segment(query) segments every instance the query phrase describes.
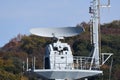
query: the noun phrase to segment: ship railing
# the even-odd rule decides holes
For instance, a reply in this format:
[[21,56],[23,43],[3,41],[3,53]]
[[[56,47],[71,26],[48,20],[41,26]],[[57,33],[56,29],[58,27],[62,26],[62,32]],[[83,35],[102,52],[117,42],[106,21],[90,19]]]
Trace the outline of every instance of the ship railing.
[[[67,59],[71,60],[68,58],[70,57],[66,57],[66,61],[63,63],[61,63],[54,61],[54,69],[64,69],[60,66],[64,64],[65,65],[67,66],[63,68],[66,69],[73,69],[86,70],[98,70],[98,68],[96,68],[95,61],[96,60],[91,57],[77,56],[73,56],[73,63],[67,63]],[[91,61],[93,60],[93,62],[91,65]],[[56,57],[56,56],[55,55],[55,57]],[[54,58],[54,60],[55,60],[55,59]],[[57,65],[57,66],[56,67],[56,65]]]
[[[74,69],[88,70],[90,69],[95,70],[97,69],[95,63],[95,59],[94,59],[91,57],[78,56],[74,56],[73,59]],[[94,60],[93,63],[94,64],[91,64],[92,58]]]
[[[51,69],[63,69],[76,70],[98,70],[98,68],[96,68],[95,61],[96,60],[91,57],[77,56],[73,56],[72,60],[74,61],[70,63],[66,62],[72,58],[67,56],[66,57],[66,61],[62,63],[60,61],[60,63],[56,61],[55,60],[57,59],[54,59],[54,65],[53,63],[54,67]],[[35,64],[35,56],[32,62],[34,62],[32,64],[32,68],[29,69],[34,69],[32,70],[37,69],[38,69],[37,66]],[[27,59],[27,64],[26,66],[27,68],[26,67],[27,71],[29,71],[28,58]],[[40,67],[42,68],[38,68],[40,69],[44,69],[44,62],[42,66]],[[53,58],[57,58],[56,56],[53,56]],[[91,65],[91,61],[93,60],[93,62]],[[63,65],[65,66],[60,66]]]

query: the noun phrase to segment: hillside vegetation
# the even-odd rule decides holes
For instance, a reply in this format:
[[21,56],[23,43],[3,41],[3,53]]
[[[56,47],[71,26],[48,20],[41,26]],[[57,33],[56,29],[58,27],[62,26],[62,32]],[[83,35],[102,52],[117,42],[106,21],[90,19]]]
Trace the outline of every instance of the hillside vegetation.
[[[45,46],[50,43],[52,43],[52,40],[48,38],[39,37],[34,35],[30,35],[28,36],[19,34],[18,36],[13,39],[8,43],[0,49],[0,80],[36,80],[36,78],[35,77],[31,78],[27,77],[29,76],[24,74],[25,69],[23,67],[26,61],[27,56],[28,57],[30,62],[29,66],[33,65],[31,64],[33,56],[37,57],[36,58],[36,68],[42,68],[44,52],[45,52]],[[101,53],[112,53],[114,54],[113,59],[112,78],[111,80],[120,80],[120,20],[117,20],[110,23],[102,24],[101,27]],[[92,46],[90,42],[90,33],[89,24],[84,22],[82,23],[81,23],[84,27],[85,28],[85,32],[84,32],[80,35],[70,38],[64,38],[66,39],[61,41],[64,42],[66,42],[71,45],[72,51],[73,51],[73,55],[78,56],[82,55],[83,56],[88,56],[92,49]],[[105,71],[104,72],[103,78],[104,80],[108,80],[109,74],[110,65],[110,61],[108,61],[106,65],[102,66],[101,69]],[[100,79],[98,78],[98,80],[102,80]],[[79,25],[76,26],[79,27]]]

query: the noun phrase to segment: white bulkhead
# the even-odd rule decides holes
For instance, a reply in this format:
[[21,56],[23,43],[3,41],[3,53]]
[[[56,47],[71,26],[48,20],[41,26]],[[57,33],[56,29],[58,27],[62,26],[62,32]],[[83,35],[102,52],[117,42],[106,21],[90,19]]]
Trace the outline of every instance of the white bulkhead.
[[66,43],[61,43],[60,41],[56,41],[58,42],[50,44],[46,47],[45,62],[45,69],[73,69],[74,68],[73,63],[73,57],[72,52],[70,47],[71,46]]

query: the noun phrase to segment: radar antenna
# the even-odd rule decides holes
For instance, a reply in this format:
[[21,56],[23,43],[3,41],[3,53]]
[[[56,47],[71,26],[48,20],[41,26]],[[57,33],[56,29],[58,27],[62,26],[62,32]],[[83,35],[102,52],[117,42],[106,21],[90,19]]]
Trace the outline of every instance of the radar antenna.
[[70,37],[75,36],[83,32],[84,30],[84,28],[82,27],[59,27],[55,28],[57,27],[53,27],[51,28],[34,28],[30,30],[31,33],[38,36],[49,37],[54,37],[59,39],[63,39],[65,37]]

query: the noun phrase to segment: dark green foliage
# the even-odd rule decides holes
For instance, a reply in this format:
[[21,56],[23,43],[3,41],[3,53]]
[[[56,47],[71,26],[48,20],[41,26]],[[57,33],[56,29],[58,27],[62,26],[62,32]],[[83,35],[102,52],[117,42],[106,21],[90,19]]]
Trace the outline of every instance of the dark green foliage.
[[80,40],[82,39],[78,40],[74,41],[74,42],[72,47],[74,51],[74,55],[81,56],[88,56],[88,52],[89,54],[92,48],[92,46],[91,46],[89,41],[87,40]]
[[21,80],[19,76],[15,76],[14,74],[6,72],[7,71],[0,70],[0,80]]

